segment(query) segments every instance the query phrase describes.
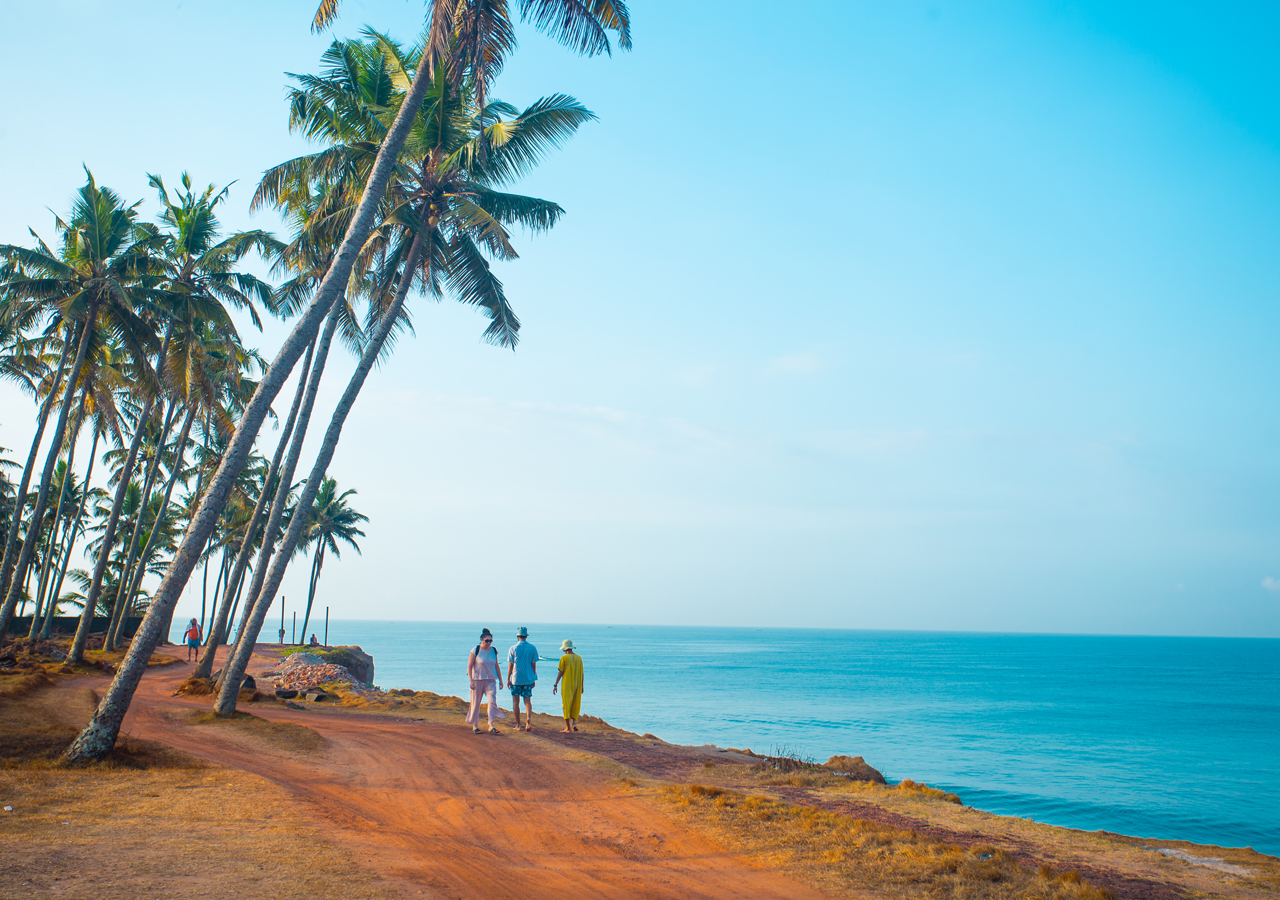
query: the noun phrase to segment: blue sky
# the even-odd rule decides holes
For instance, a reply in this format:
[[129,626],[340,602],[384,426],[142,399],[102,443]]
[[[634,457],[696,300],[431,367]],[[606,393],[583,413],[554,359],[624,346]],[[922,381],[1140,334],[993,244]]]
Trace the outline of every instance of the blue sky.
[[[371,517],[362,555],[327,563],[320,594],[335,616],[1280,636],[1280,416],[1276,402],[1280,337],[1280,109],[1277,12],[1271,4],[957,3],[816,3],[780,18],[777,4],[634,2],[634,53],[579,60],[527,29],[496,93],[520,106],[555,90],[574,94],[601,117],[521,187],[569,211],[555,233],[520,243],[525,257],[500,269],[526,328],[515,355],[479,344],[481,317],[454,304],[415,303],[416,333],[369,382],[330,471]],[[307,33],[311,3],[113,3],[55,0],[0,14],[0,70],[5,86],[0,131],[0,241],[24,242],[28,225],[46,235],[89,164],[100,181],[154,209],[145,173],[235,185],[225,219],[229,227],[277,227],[271,216],[248,217],[247,198],[262,169],[306,149],[286,131],[285,73],[314,71],[328,38]],[[410,40],[422,22],[419,2],[345,2],[336,33],[353,34],[366,23]],[[8,387],[0,395],[2,444],[24,447],[32,413]],[[306,590],[302,566],[285,585],[290,610]],[[255,341],[271,356],[285,330],[271,324]]]

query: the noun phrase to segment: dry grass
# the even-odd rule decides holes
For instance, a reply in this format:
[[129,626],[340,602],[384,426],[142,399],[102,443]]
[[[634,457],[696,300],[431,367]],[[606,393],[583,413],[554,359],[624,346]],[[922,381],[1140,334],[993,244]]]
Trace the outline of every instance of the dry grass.
[[45,769],[0,771],[0,796],[14,811],[0,814],[0,881],[7,895],[38,900],[48,897],[110,897],[119,900],[175,896],[235,897],[239,899],[382,900],[390,895],[380,890],[376,878],[358,867],[346,853],[335,850],[297,811],[284,791],[260,778],[219,766],[203,766],[150,771]]
[[53,683],[43,668],[37,669],[19,669],[0,674],[0,696],[11,697],[16,697],[25,695],[40,687]]
[[1076,872],[1057,874],[1047,869],[1035,871],[1022,866],[1007,853],[991,847],[963,849],[924,837],[916,833],[715,787],[693,785],[667,787],[661,794],[668,804],[696,827],[706,830],[731,850],[767,867],[777,867],[826,891],[845,896],[869,891],[886,898],[963,898],[967,900],[995,900],[999,898],[1029,898],[1033,900],[1114,900],[1113,893],[1085,883]]
[[309,727],[289,722],[274,722],[243,712],[236,712],[232,716],[223,718],[211,712],[207,713],[192,712],[188,718],[189,724],[200,726],[213,726],[236,732],[275,748],[292,752],[320,752],[329,745],[321,735]]
[[925,784],[916,782],[908,778],[897,784],[890,786],[888,790],[904,795],[916,795],[955,804],[962,805],[962,800],[958,795],[931,787]]
[[[88,688],[56,691],[36,689],[20,695],[0,695],[0,769],[47,770],[62,767],[61,757],[87,721],[99,702],[98,694]],[[84,767],[94,771],[189,768],[200,763],[164,745],[125,736],[120,738],[110,756]]]
[[458,697],[437,694],[427,691],[414,691],[410,689],[398,689],[383,693],[360,690],[347,683],[333,683],[325,686],[325,690],[332,695],[340,706],[375,712],[411,712],[417,710],[443,710],[453,712],[465,712],[469,704]]
[[214,694],[216,682],[211,678],[202,678],[190,677],[181,683],[174,692],[173,696],[206,696]]

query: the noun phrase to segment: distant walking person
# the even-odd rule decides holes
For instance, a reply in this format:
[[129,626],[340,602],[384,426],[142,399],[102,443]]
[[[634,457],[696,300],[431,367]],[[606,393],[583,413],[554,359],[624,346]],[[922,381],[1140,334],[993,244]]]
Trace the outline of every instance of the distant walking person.
[[494,726],[494,717],[497,709],[496,690],[499,679],[497,652],[492,646],[493,638],[489,629],[485,628],[481,632],[480,642],[469,655],[468,672],[472,693],[470,710],[466,718],[467,723],[472,725],[473,733],[482,733],[479,724],[480,706],[486,696],[488,703],[488,718],[489,732],[493,734],[500,733]]
[[202,641],[202,633],[200,625],[195,618],[191,618],[183,637],[188,649],[188,662],[192,662],[192,654],[198,650]]
[[564,733],[578,732],[577,721],[580,715],[581,699],[584,688],[584,670],[582,658],[574,652],[574,643],[567,638],[561,645],[562,655],[558,665],[558,674],[553,689],[553,695],[563,680],[563,689],[560,693],[565,724]]
[[523,727],[526,732],[532,732],[532,691],[537,681],[536,664],[538,653],[536,647],[527,641],[528,631],[527,627],[522,626],[517,629],[517,642],[509,649],[508,660],[507,685],[511,691],[517,729],[521,729],[520,702],[523,697],[527,715]]

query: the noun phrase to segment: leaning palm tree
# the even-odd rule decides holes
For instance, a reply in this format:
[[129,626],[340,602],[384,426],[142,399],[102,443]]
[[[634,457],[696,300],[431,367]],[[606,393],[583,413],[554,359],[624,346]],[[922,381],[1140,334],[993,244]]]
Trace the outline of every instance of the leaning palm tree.
[[307,516],[308,520],[302,541],[298,544],[298,552],[304,552],[309,547],[314,547],[307,602],[301,634],[305,635],[327,552],[340,559],[340,541],[361,553],[355,538],[365,535],[356,525],[368,521],[368,517],[354,510],[347,502],[348,497],[357,493],[353,488],[339,494],[336,479],[325,477]]
[[[340,295],[344,293],[357,255],[373,228],[393,168],[443,54],[432,52],[423,59],[428,72],[416,72],[383,140],[353,216],[329,268],[310,303],[281,348],[240,419],[236,433],[153,598],[151,607],[112,683],[90,722],[69,748],[66,757],[71,762],[99,759],[113,748],[127,709],[169,613],[179,598],[237,478],[246,463],[269,408]],[[537,5],[552,14],[535,18],[535,25],[557,40],[588,56],[609,50],[608,34],[584,35],[580,24],[587,19],[601,28],[617,31],[624,46],[630,46],[629,19],[622,4],[608,0],[594,0],[588,10],[577,0],[536,0]],[[448,48],[462,33],[445,0],[430,0],[429,47]],[[458,84],[466,75],[483,70],[481,78],[497,59],[488,52],[460,54],[470,68],[459,67],[452,80]],[[473,28],[474,36],[489,36],[500,32],[496,29]],[[348,411],[356,396],[349,387],[342,404]],[[466,46],[475,49],[484,43],[467,35]],[[362,358],[358,372],[373,366]],[[393,312],[387,324],[388,331],[397,317]],[[557,8],[565,13],[558,18],[552,13]]]
[[[261,591],[252,599],[252,613],[225,668],[215,709],[220,716],[234,711],[240,680],[267,613],[305,526],[305,516],[321,485],[350,408],[401,315],[406,298],[415,285],[433,299],[450,294],[462,302],[481,307],[492,320],[484,339],[501,346],[515,347],[520,325],[486,257],[516,258],[507,225],[519,224],[534,232],[550,229],[563,212],[556,204],[498,190],[523,174],[594,116],[574,100],[561,94],[541,100],[519,115],[508,105],[494,102],[481,110],[471,83],[453,86],[440,68],[411,132],[387,195],[387,214],[370,242],[380,256],[382,289],[374,292],[367,339],[360,362],[336,408],[298,502],[298,511],[265,573]],[[370,35],[394,57],[413,65],[415,58],[382,35]],[[328,178],[327,159],[319,154],[317,179]],[[299,177],[309,172],[306,166],[296,166]],[[334,59],[347,55],[331,51]]]

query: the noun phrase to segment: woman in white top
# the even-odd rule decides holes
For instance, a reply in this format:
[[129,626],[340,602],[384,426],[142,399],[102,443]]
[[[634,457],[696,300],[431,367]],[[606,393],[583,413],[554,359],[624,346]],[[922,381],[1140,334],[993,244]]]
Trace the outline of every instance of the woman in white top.
[[465,721],[472,726],[473,733],[481,733],[479,726],[480,706],[487,694],[489,732],[493,734],[499,733],[494,724],[494,718],[497,707],[496,688],[498,681],[498,661],[496,649],[492,646],[493,638],[489,629],[485,628],[481,632],[480,643],[470,654],[468,664],[468,672],[472,693],[470,710]]

